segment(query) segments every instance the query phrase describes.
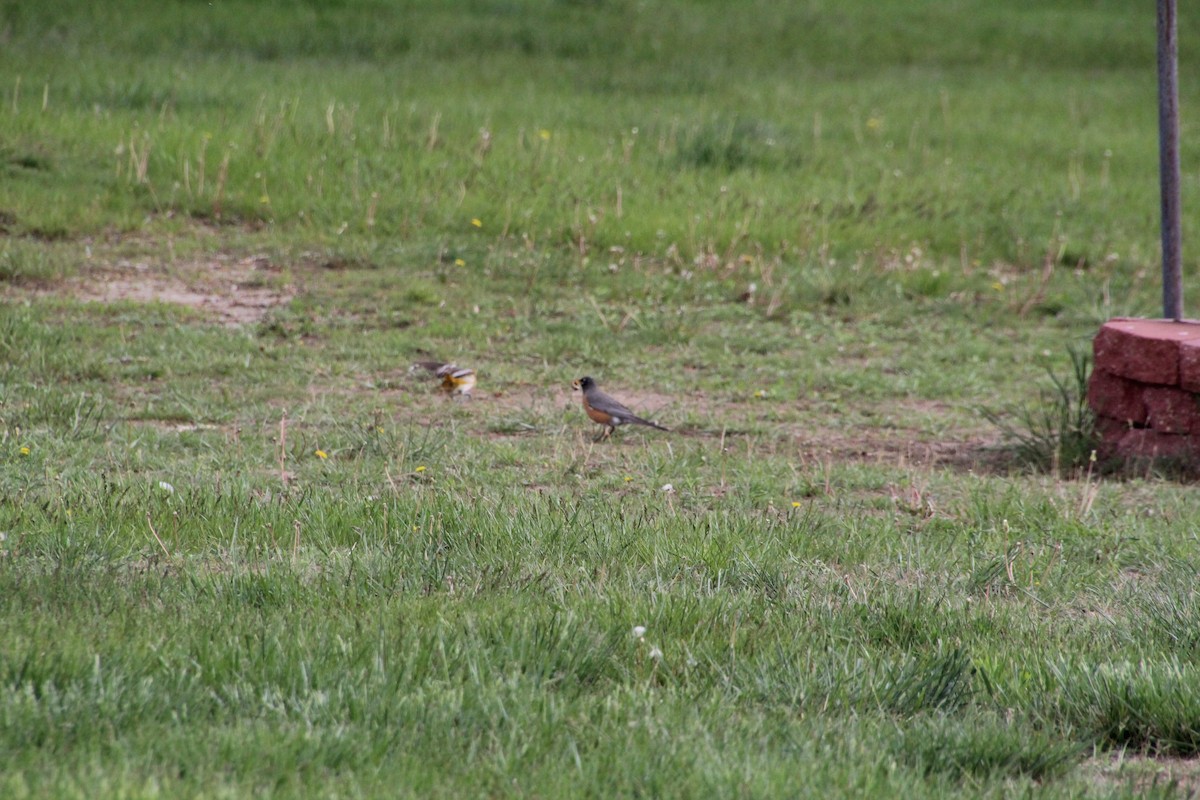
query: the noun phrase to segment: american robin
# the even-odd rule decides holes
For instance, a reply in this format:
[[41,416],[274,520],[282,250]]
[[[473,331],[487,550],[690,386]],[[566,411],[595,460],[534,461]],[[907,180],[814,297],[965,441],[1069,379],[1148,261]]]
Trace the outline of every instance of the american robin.
[[639,424],[665,431],[670,430],[658,424],[639,417],[619,401],[600,390],[593,378],[585,376],[572,382],[572,388],[582,390],[582,405],[589,418],[596,423],[606,428],[596,441],[611,436],[616,427],[623,424]]
[[445,363],[437,361],[423,361],[416,364],[435,373],[434,374],[441,379],[441,389],[451,395],[459,394],[469,399],[476,382],[476,375],[472,369],[460,367],[453,363]]

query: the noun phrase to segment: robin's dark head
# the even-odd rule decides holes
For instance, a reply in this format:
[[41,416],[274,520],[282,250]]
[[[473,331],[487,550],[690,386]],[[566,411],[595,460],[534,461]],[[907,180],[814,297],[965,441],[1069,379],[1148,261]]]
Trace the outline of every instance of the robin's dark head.
[[595,382],[591,377],[585,376],[572,382],[572,388],[586,391],[595,386]]

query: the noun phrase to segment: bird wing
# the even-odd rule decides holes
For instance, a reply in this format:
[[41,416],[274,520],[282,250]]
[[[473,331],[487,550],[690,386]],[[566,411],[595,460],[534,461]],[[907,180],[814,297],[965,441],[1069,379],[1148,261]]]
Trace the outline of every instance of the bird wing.
[[625,418],[637,419],[637,416],[628,408],[616,399],[605,393],[597,389],[592,392],[588,399],[589,404],[594,408],[602,412],[615,416],[619,416]]

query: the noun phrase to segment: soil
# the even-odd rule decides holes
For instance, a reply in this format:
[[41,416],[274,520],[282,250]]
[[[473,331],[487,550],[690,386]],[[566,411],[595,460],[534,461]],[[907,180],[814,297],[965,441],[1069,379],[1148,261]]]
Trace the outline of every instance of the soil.
[[107,267],[91,270],[84,276],[71,279],[60,285],[32,289],[36,295],[67,294],[85,302],[101,302],[166,303],[184,306],[196,310],[206,319],[227,326],[251,325],[261,321],[270,310],[291,300],[295,293],[294,287],[282,280],[281,271],[263,256],[236,259],[218,254],[201,261],[174,264],[166,271],[141,262],[121,261]]
[[[1154,756],[1131,752],[1116,751],[1100,754],[1085,762],[1084,768],[1091,773],[1096,784],[1108,791],[1117,786],[1135,794],[1154,792],[1155,788],[1163,792],[1163,796],[1196,797],[1200,792],[1200,759],[1163,756]],[[1174,783],[1174,792],[1164,791]]]

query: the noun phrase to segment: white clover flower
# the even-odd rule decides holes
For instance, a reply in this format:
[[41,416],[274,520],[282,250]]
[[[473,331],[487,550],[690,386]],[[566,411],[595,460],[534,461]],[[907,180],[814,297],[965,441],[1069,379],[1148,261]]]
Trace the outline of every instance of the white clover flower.
[[171,484],[165,481],[161,481],[158,483],[158,487],[169,494],[174,494],[176,488]]
[[646,627],[642,625],[635,625],[632,630],[633,637],[639,640],[643,638],[646,632]]
[[663,653],[661,649],[657,646],[652,646],[648,653],[648,657],[652,660],[656,661],[660,661],[663,657]]
[[664,492],[669,494],[674,492],[674,486],[670,483],[662,485],[661,490]]

